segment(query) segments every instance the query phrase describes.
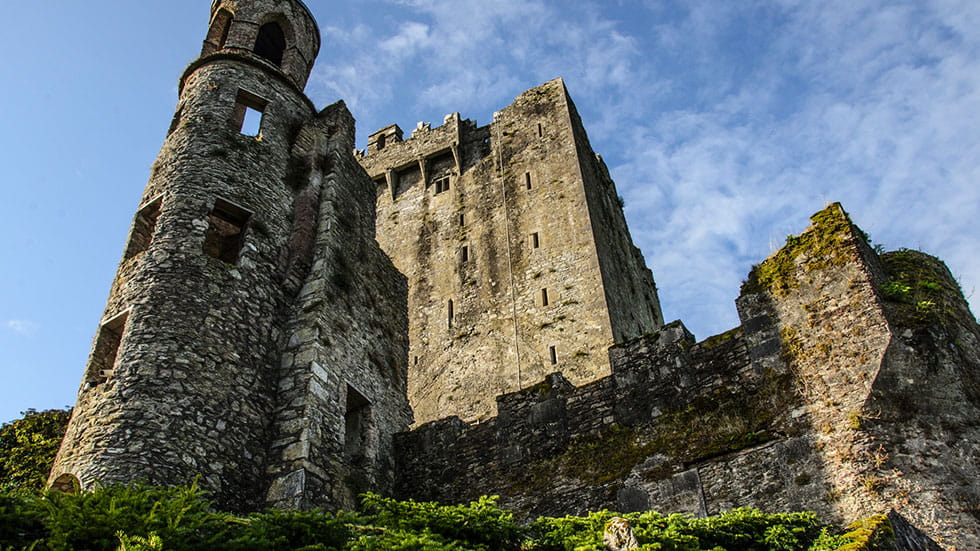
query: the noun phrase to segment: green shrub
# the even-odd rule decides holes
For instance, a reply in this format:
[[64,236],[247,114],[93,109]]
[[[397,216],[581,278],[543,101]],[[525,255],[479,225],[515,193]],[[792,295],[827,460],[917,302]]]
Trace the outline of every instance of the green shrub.
[[375,526],[393,530],[425,535],[438,542],[450,542],[484,548],[491,551],[513,549],[518,546],[524,531],[514,520],[513,514],[497,507],[497,497],[483,497],[467,505],[445,506],[433,502],[399,501],[369,493],[362,495],[362,507],[367,522]]
[[74,494],[51,492],[44,498],[36,501],[43,511],[46,535],[44,548],[53,551],[87,550],[92,551],[115,551],[120,543],[118,532],[147,539],[155,533],[165,544],[168,551],[175,551],[214,548],[227,537],[229,515],[211,512],[210,503],[196,485],[179,487],[153,487],[140,484],[104,486],[91,491]]
[[31,409],[23,413],[23,418],[4,424],[0,428],[0,491],[7,493],[39,492],[43,490],[46,480],[63,437],[71,414],[70,410],[49,410],[41,412]]

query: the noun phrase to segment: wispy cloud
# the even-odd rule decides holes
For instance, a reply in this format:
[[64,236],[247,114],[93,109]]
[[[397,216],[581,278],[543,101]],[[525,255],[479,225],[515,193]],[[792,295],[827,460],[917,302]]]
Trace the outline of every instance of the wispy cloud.
[[39,331],[40,327],[39,323],[27,320],[7,320],[5,323],[6,328],[16,334],[23,336],[33,336]]
[[[399,19],[377,18],[335,33],[350,49],[321,61],[314,79],[330,94],[348,98],[364,132],[390,122],[393,116],[413,119],[455,111],[471,116],[501,108],[524,89],[563,75],[584,118],[595,149],[604,156],[626,201],[632,232],[657,277],[667,316],[682,318],[701,336],[737,325],[732,303],[750,266],[808,224],[808,216],[831,201],[841,200],[857,222],[886,247],[919,247],[946,259],[968,293],[980,284],[975,221],[980,212],[980,132],[974,123],[980,104],[980,6],[968,0],[872,1],[856,3],[846,0],[731,3],[720,0],[632,0],[576,2],[574,10],[558,0],[390,0],[379,4],[399,7]],[[973,296],[974,311],[980,309],[980,296]]]

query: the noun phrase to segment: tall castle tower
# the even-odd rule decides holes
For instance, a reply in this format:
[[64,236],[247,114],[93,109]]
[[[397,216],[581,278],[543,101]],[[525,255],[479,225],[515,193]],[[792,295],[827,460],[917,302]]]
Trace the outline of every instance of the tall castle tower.
[[139,206],[85,372],[73,417],[49,481],[61,488],[142,478],[154,483],[185,483],[199,475],[222,507],[251,510],[266,504],[297,507],[351,505],[357,490],[386,487],[392,481],[391,436],[412,422],[405,398],[405,282],[374,241],[374,187],[353,156],[354,120],[341,102],[317,112],[303,91],[321,42],[317,24],[299,0],[215,0],[202,53],[183,73],[176,113]]
[[580,119],[561,78],[522,93],[513,104],[495,114],[492,124],[482,127],[453,113],[436,129],[422,123],[406,141],[397,125],[388,126],[371,135],[361,162],[377,185],[378,239],[409,283],[409,397],[418,423],[455,415],[468,420],[495,414],[495,397],[540,382],[548,373],[560,371],[576,386],[610,374],[608,346],[659,328],[664,324],[652,275],[630,237],[615,186],[602,159],[593,152]]

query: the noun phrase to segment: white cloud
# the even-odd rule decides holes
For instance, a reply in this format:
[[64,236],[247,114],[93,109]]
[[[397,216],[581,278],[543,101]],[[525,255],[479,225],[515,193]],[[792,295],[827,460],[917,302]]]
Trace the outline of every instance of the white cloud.
[[[577,2],[573,11],[557,0],[415,0],[395,2],[408,16],[351,30],[347,53],[322,59],[314,79],[347,101],[361,119],[386,109],[409,122],[458,110],[469,118],[501,108],[525,88],[564,75],[597,152],[604,156],[626,201],[632,232],[657,277],[667,316],[683,318],[701,337],[737,325],[732,303],[750,266],[808,224],[808,216],[831,201],[841,200],[859,225],[889,247],[920,247],[947,260],[968,292],[980,285],[980,266],[974,221],[980,214],[980,133],[973,121],[980,110],[980,36],[973,31],[980,22],[980,5],[968,0],[926,0],[898,3],[876,0],[870,2],[781,0],[740,4],[720,0]],[[368,126],[380,127],[392,120],[369,120]]]
[[25,320],[9,320],[4,323],[8,329],[14,333],[23,336],[33,336],[40,330],[40,324],[36,322]]

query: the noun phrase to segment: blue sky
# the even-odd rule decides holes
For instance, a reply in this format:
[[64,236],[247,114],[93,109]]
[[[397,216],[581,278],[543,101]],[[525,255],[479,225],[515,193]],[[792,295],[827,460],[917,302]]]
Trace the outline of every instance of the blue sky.
[[[974,0],[675,1],[625,0],[362,0],[358,2],[309,0],[325,40],[307,92],[320,107],[343,97],[358,120],[359,148],[370,131],[395,121],[409,132],[418,120],[439,124],[445,114],[456,111],[483,124],[522,91],[558,76],[564,77],[589,132],[594,149],[607,160],[625,202],[632,233],[655,274],[667,319],[682,319],[700,339],[738,325],[733,301],[749,268],[807,225],[809,214],[839,200],[877,244],[923,249],[946,260],[977,312],[980,263],[976,223],[980,213],[980,5]],[[0,35],[2,99],[0,103],[0,172],[4,195],[0,212],[0,422],[29,407],[42,409],[72,404],[134,211],[176,104],[176,82],[185,66],[198,54],[210,11],[208,1],[132,2],[93,0],[87,2],[15,3],[5,7],[9,24]]]

